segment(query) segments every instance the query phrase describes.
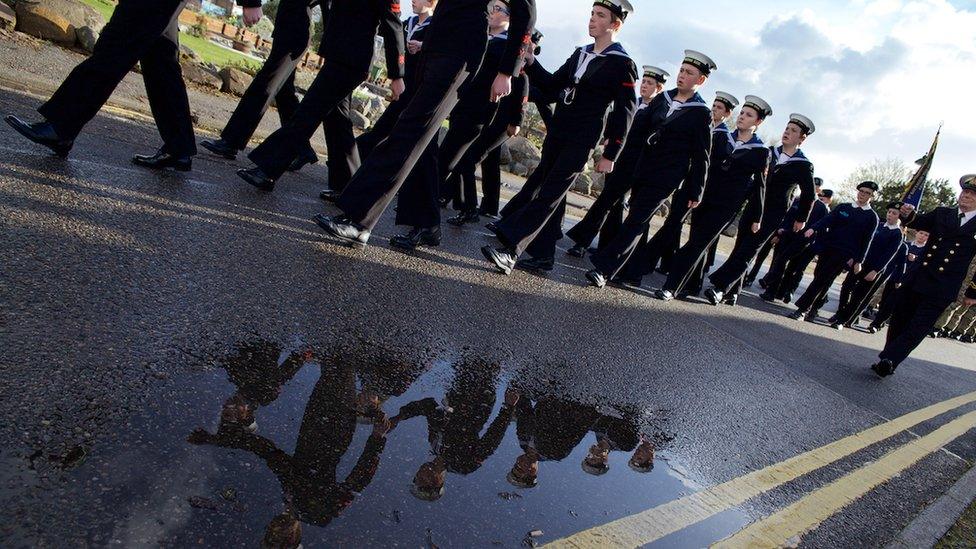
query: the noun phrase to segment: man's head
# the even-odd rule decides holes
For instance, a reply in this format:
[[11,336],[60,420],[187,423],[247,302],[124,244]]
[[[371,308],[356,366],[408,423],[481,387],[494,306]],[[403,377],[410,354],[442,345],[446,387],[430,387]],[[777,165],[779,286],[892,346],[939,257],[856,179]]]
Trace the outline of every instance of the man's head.
[[301,546],[301,541],[302,531],[301,522],[294,517],[291,513],[285,512],[273,518],[266,529],[264,537],[262,541],[262,547],[272,549],[293,549]]
[[425,13],[429,14],[433,13],[433,12],[436,7],[438,0],[412,0],[411,4],[413,12],[418,15]]
[[737,119],[736,126],[738,130],[755,132],[759,126],[766,118],[772,114],[772,109],[766,101],[756,96],[750,95],[745,97],[745,101]]
[[926,231],[922,230],[917,230],[915,234],[915,244],[922,247],[926,245],[930,235],[930,233]]
[[856,201],[859,206],[864,206],[868,205],[879,189],[879,186],[874,181],[864,181],[857,186],[857,196]]
[[423,464],[415,475],[411,489],[411,493],[419,499],[426,501],[434,501],[438,499],[443,495],[446,475],[446,466],[441,458],[437,457],[432,461]]
[[960,180],[961,190],[958,201],[960,210],[964,212],[970,212],[976,210],[976,173],[963,176]]
[[643,101],[647,103],[663,90],[668,77],[670,76],[668,72],[654,66],[643,66],[643,76],[640,88],[640,94]]
[[706,82],[708,77],[717,67],[713,60],[703,53],[692,50],[686,50],[685,55],[680,68],[676,83],[677,90],[683,93],[693,93]]
[[228,399],[222,407],[220,417],[220,423],[225,426],[246,429],[252,431],[256,431],[257,427],[255,416],[255,406],[242,396],[235,394]]
[[815,192],[819,194],[820,193],[823,186],[823,182],[822,178],[818,177],[814,177]]
[[655,453],[654,447],[652,443],[646,440],[642,440],[640,444],[631,457],[628,462],[631,469],[638,472],[645,473],[651,471],[653,468]]
[[886,223],[890,225],[900,225],[901,209],[904,203],[896,201],[897,202],[892,202],[887,205],[886,214]]
[[605,474],[609,469],[609,445],[606,441],[601,439],[598,443],[590,447],[588,454],[585,456],[581,464],[582,471],[595,476],[599,476]]
[[630,13],[633,12],[633,7],[628,0],[597,0],[593,5],[589,22],[589,36],[595,39],[602,37],[606,37],[613,38],[620,31],[625,20]]
[[535,487],[537,483],[538,473],[538,465],[539,455],[533,450],[529,450],[518,457],[506,477],[509,483],[518,488],[528,488]]
[[496,33],[507,29],[510,22],[510,8],[508,2],[505,0],[494,0],[491,12],[489,15],[489,28]]
[[829,189],[821,191],[818,196],[822,203],[828,206],[832,203],[833,191]]
[[803,144],[806,138],[815,131],[815,125],[808,117],[795,113],[791,115],[782,137],[782,142],[784,146],[794,146],[798,147]]
[[712,123],[718,124],[729,118],[739,103],[738,99],[726,92],[718,91],[712,106]]

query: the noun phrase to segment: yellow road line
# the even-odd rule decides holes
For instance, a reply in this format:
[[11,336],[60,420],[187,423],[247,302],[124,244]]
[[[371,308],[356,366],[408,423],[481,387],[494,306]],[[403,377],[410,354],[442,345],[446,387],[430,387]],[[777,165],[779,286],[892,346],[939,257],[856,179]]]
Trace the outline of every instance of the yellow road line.
[[638,547],[652,542],[742,504],[752,498],[855,453],[865,448],[954,409],[976,401],[976,391],[913,412],[778,463],[702,491],[614,521],[578,533],[551,543],[551,547]]
[[813,530],[824,521],[875,488],[891,479],[927,456],[976,427],[976,412],[970,412],[954,420],[923,437],[889,452],[882,457],[809,494],[793,504],[766,518],[748,526],[736,534],[712,546],[718,548],[731,548],[746,547],[773,548],[783,546],[791,539]]

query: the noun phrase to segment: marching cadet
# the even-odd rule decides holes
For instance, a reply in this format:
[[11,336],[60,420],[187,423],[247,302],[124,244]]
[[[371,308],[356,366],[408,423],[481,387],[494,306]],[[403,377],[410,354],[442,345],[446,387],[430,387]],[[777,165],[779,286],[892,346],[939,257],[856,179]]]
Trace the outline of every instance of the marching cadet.
[[[670,209],[664,223],[653,236],[647,246],[647,263],[635,267],[641,268],[633,272],[642,276],[655,270],[660,262],[659,272],[665,274],[669,272],[671,262],[680,245],[682,228],[690,210],[688,209],[689,198],[680,187],[672,197]],[[717,164],[714,156],[717,150],[725,159],[728,155],[726,149],[730,141],[730,131],[725,122],[739,104],[739,100],[727,92],[718,91],[712,106],[712,138],[710,166]],[[694,289],[700,280],[687,287]],[[697,293],[697,291],[690,291],[686,293]]]
[[904,259],[904,264],[899,268],[893,269],[883,291],[881,299],[878,305],[878,309],[868,329],[869,333],[876,333],[888,323],[899,295],[903,282],[911,277],[915,271],[921,264],[929,236],[927,232],[920,230],[916,230],[914,240],[908,246]]
[[[336,202],[342,213],[336,217],[318,213],[313,220],[332,238],[347,245],[364,246],[383,213],[408,178],[425,149],[431,144],[445,119],[458,101],[458,89],[475,73],[483,58],[487,42],[487,4],[482,0],[441,0],[423,46],[423,59],[415,92],[388,136],[372,151]],[[439,227],[440,215],[436,182],[410,180],[400,197],[398,212],[409,216],[414,230],[404,237],[417,244],[433,244],[440,236],[434,234],[434,227]],[[493,98],[498,99],[511,93],[511,79],[520,69],[523,44],[535,22],[535,0],[510,0],[511,20],[506,48],[491,90]]]
[[399,0],[331,0],[328,20],[325,27],[320,51],[325,61],[295,113],[287,123],[273,133],[248,155],[256,167],[236,171],[238,176],[246,182],[262,191],[271,192],[276,182],[298,157],[319,125],[341,103],[365,80],[372,62],[376,33],[383,37],[388,76],[391,80],[392,99],[396,100],[405,89],[403,78],[405,49],[399,16]]
[[[246,146],[261,120],[273,97],[283,126],[297,110],[299,104],[294,83],[296,68],[309,43],[312,7],[321,5],[324,20],[328,20],[329,0],[285,0],[280,3],[275,18],[271,52],[245,92],[218,139],[206,139],[200,142],[201,146],[219,156],[233,160]],[[355,139],[350,117],[351,96],[347,96],[326,118],[324,125],[326,143],[328,150],[329,185],[343,185],[360,162],[355,150]],[[294,172],[319,160],[316,153],[309,144],[288,169]]]
[[[710,245],[719,237],[726,226],[732,222],[743,206],[748,202],[743,218],[746,222],[751,222],[751,229],[754,233],[758,231],[763,212],[765,176],[769,161],[770,151],[755,132],[765,119],[772,115],[772,109],[766,101],[756,96],[746,96],[736,123],[736,131],[724,135],[727,143],[715,143],[718,148],[711,151],[711,163],[702,202],[693,212],[690,239],[676,254],[663,287],[655,292],[655,297],[668,302],[681,292],[687,282],[694,284],[703,277],[704,261]],[[628,271],[635,266],[628,265]]]
[[[160,0],[149,2],[138,0],[121,0],[101,33],[91,56],[75,67],[51,98],[37,110],[45,120],[31,123],[12,115],[5,117],[6,122],[32,142],[45,146],[61,157],[66,157],[72,148],[75,138],[105,103],[126,74],[139,62],[151,108],[163,145],[154,155],[135,155],[132,160],[135,164],[150,168],[190,171],[196,148],[187,94],[179,63],[178,18],[187,0]],[[244,9],[243,22],[250,27],[262,17],[261,0],[236,0]]]
[[610,173],[622,147],[636,107],[635,87],[638,74],[636,65],[615,38],[633,8],[628,0],[599,0],[592,5],[588,34],[595,40],[593,44],[576,49],[564,65],[554,73],[548,73],[531,55],[527,56],[527,72],[532,82],[547,95],[561,97],[542,148],[542,157],[539,165],[525,185],[533,193],[527,203],[495,224],[495,232],[503,247],[484,246],[481,251],[500,273],[510,274],[519,256],[533,243],[532,259],[522,261],[526,269],[547,271],[553,268],[556,241],[562,236],[561,226],[566,195],[601,140],[605,143],[603,155],[595,168],[598,173]]
[[845,327],[853,327],[877,289],[885,280],[885,276],[891,263],[895,261],[900,252],[907,249],[904,240],[900,219],[901,202],[892,202],[887,205],[885,222],[879,225],[872,239],[871,245],[865,257],[864,265],[860,273],[849,272],[842,285],[837,313],[829,319],[831,326],[839,331]]
[[[791,231],[798,232],[804,227],[816,197],[814,181],[814,167],[799,147],[804,143],[807,137],[815,132],[815,125],[807,116],[793,113],[783,133],[781,146],[771,148],[772,156],[767,182],[764,211],[758,232],[752,231],[749,222],[740,222],[733,250],[721,267],[708,277],[713,287],[705,290],[705,295],[713,305],[718,305],[728,293],[730,302],[734,303],[742,280],[759,251],[780,226],[791,204],[791,197],[798,186],[801,193],[796,217]],[[871,225],[872,232],[876,225]]]
[[971,307],[976,305],[976,276],[970,281],[966,280],[967,271],[976,254],[976,174],[963,176],[960,181],[962,189],[956,208],[942,206],[924,214],[917,215],[913,206],[908,203],[901,208],[908,227],[929,232],[930,243],[920,266],[906,283],[891,318],[885,346],[872,368],[880,377],[890,376],[932,330],[935,322],[948,305],[954,301],[961,285],[967,284],[963,305]]
[[664,119],[648,138],[634,173],[634,190],[631,197],[629,213],[617,237],[590,258],[594,268],[585,275],[591,285],[602,288],[609,279],[613,279],[629,260],[637,261],[639,265],[646,264],[646,237],[651,219],[666,199],[684,182],[689,200],[689,209],[696,207],[703,192],[711,143],[711,110],[697,91],[717,67],[710,57],[694,50],[686,50],[677,79],[676,88],[659,95],[648,108],[654,113],[664,112]]
[[[623,148],[618,158],[612,173],[606,175],[603,189],[582,220],[569,230],[566,235],[576,243],[566,253],[575,257],[584,257],[594,238],[600,233],[599,243],[602,247],[619,230],[619,226],[623,221],[625,196],[631,191],[633,173],[644,145],[651,132],[664,120],[664,113],[658,109],[656,117],[648,107],[655,96],[662,92],[670,74],[662,69],[654,66],[644,66],[642,81],[640,87],[640,100]],[[608,225],[618,225],[612,229]],[[604,228],[608,229],[606,233],[602,232]]]
[[833,196],[833,191],[829,189],[822,190],[818,187],[818,199],[813,205],[804,230],[795,233],[791,230],[799,208],[799,198],[795,199],[782,224],[775,237],[777,240],[770,269],[759,283],[765,291],[759,295],[763,300],[771,302],[780,299],[787,303],[791,302],[791,297],[808,265],[815,258],[815,253],[809,251],[812,241],[804,236],[804,231],[830,213],[829,205]]
[[850,269],[856,274],[861,272],[863,263],[879,221],[877,215],[870,206],[871,200],[878,190],[878,184],[872,181],[864,181],[857,186],[857,198],[855,202],[842,204],[821,220],[805,231],[804,235],[809,238],[816,235],[817,239],[813,245],[818,258],[813,280],[802,296],[796,301],[797,311],[788,316],[797,320],[805,317],[808,322],[816,319],[818,311],[835,279],[846,269]]

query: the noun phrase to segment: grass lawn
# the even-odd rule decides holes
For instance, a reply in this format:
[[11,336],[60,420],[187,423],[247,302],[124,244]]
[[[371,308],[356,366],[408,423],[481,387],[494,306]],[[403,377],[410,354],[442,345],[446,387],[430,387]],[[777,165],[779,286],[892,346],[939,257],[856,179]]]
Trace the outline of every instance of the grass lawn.
[[976,547],[976,501],[974,501],[964,513],[953,528],[935,545],[936,549],[942,549],[967,548]]
[[[236,65],[245,64],[250,65],[255,69],[259,68],[260,63],[246,56],[219,46],[205,39],[189,35],[185,33],[180,33],[180,41],[195,52],[199,57],[201,61],[212,63],[218,67],[222,67],[226,65]],[[116,5],[108,0],[80,0],[84,3],[92,7],[102,15],[107,20],[111,17]]]

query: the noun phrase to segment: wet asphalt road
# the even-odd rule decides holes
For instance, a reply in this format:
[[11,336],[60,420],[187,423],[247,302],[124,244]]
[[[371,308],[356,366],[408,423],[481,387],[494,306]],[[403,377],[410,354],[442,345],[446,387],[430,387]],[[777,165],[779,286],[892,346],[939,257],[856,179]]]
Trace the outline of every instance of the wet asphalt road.
[[[737,308],[651,300],[645,292],[588,288],[582,282],[587,263],[566,256],[548,278],[518,272],[507,278],[489,270],[477,249],[489,240],[484,230],[446,227],[443,247],[407,255],[388,248],[391,222],[382,223],[366,251],[352,250],[326,242],[309,217],[326,208],[315,198],[326,176],[319,165],[281,181],[275,193],[265,196],[238,182],[232,171],[246,164],[200,155],[190,175],[156,174],[131,166],[129,156],[156,148],[156,132],[142,122],[101,115],[88,127],[68,160],[57,159],[25,142],[5,125],[0,129],[0,460],[0,531],[5,545],[135,544],[256,546],[265,535],[300,532],[303,545],[519,546],[530,531],[542,531],[529,542],[545,543],[719,484],[928,405],[976,390],[976,350],[955,342],[928,340],[894,377],[879,382],[867,368],[882,343],[881,336],[788,321],[786,309],[747,295]],[[976,454],[976,434],[969,432],[847,507],[798,541],[805,546],[881,546],[967,469]],[[970,404],[874,445],[657,542],[661,546],[703,546],[725,537],[975,407]],[[438,461],[447,468],[443,496],[431,503],[411,495],[411,481],[422,463]],[[526,448],[539,449],[537,486],[517,489],[505,478]],[[654,470],[640,474],[626,464],[641,435],[658,449]],[[598,439],[610,446],[607,474],[591,475],[580,464]],[[0,91],[0,113],[30,114],[37,99]],[[404,418],[386,432],[369,437],[379,413]],[[358,400],[369,397],[380,404],[364,408]],[[517,403],[503,407],[506,389]]]

